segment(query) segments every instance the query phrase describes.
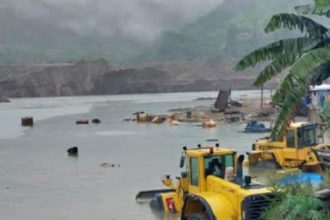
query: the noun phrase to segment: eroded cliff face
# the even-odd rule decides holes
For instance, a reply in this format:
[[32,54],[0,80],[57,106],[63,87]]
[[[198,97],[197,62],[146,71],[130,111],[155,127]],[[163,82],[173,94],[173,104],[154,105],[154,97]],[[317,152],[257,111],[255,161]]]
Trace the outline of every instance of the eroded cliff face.
[[99,60],[91,62],[82,61],[75,64],[36,65],[26,66],[7,66],[0,68],[0,94],[4,96],[13,97],[29,97],[52,96],[62,96],[79,95],[94,94],[96,90],[96,82],[106,73],[114,69],[104,60]]
[[[90,62],[82,61],[75,64],[22,65],[0,66],[0,96],[11,97],[28,97],[61,96],[85,95],[108,94],[142,93],[163,92],[172,92],[217,90],[220,88],[245,89],[250,89],[254,88],[252,84],[256,74],[251,72],[243,72],[237,73],[232,70],[231,65],[217,62],[210,63],[184,62],[158,63],[148,64],[119,69],[115,69],[104,60],[100,59],[95,61]],[[274,87],[274,82],[267,86]]]

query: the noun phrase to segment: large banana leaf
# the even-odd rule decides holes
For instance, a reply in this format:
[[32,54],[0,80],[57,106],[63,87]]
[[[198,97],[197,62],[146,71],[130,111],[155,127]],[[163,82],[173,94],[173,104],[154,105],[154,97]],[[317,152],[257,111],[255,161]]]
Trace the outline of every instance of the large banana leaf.
[[267,25],[265,29],[266,33],[275,31],[276,30],[280,28],[286,28],[290,30],[297,29],[301,31],[302,32],[307,32],[308,36],[311,37],[320,37],[325,35],[328,31],[328,29],[324,26],[318,23],[307,17],[294,14],[284,13],[278,13],[280,14],[273,15],[271,19]]
[[321,66],[314,71],[314,76],[311,82],[311,85],[318,85],[322,84],[324,80],[328,79],[330,76],[330,62],[327,63]]
[[274,76],[290,66],[301,56],[297,54],[287,54],[289,55],[284,55],[273,61],[262,70],[259,74],[257,78],[254,83],[255,86],[260,87]]
[[295,7],[295,9],[298,13],[303,14],[308,14],[324,16],[330,17],[330,0],[314,0],[315,3],[314,4],[310,4],[298,6]]
[[304,14],[308,14],[324,16],[330,17],[330,5],[321,5],[313,4],[310,4],[306,5],[296,6],[295,9],[298,12],[296,13]]
[[307,81],[303,81],[299,83],[295,89],[287,93],[282,104],[281,109],[276,121],[272,130],[271,136],[273,140],[277,140],[281,139],[282,135],[282,132],[287,124],[290,122],[290,118],[294,117],[296,103],[299,101],[300,97],[304,95],[308,89],[309,86]]
[[[317,46],[323,40],[320,38],[315,38],[300,37],[296,38],[291,38],[277,41],[267,45],[250,53],[244,57],[238,62],[236,66],[235,65],[236,70],[243,70],[249,67],[253,67],[258,63],[263,61],[277,59],[283,57],[283,55],[289,56],[291,53],[292,57],[299,56],[303,53]],[[282,62],[277,62],[278,69],[280,67]]]
[[[281,136],[283,129],[295,112],[295,107],[301,97],[305,95],[310,85],[318,84],[330,76],[330,41],[328,35],[328,28],[318,23],[307,17],[293,14],[281,13],[273,16],[265,28],[266,33],[275,31],[280,28],[286,28],[290,30],[296,29],[305,34],[304,37],[288,39],[283,40],[272,43],[254,51],[242,58],[235,67],[238,71],[254,66],[260,62],[265,61],[272,61],[261,71],[254,84],[260,86],[277,74],[288,68],[290,68],[287,74],[280,84],[273,97],[273,101],[276,105],[281,106],[281,110],[272,132],[272,138],[278,140]],[[329,16],[330,6],[330,0],[314,0],[315,4],[299,6],[296,8],[299,12],[307,14],[309,13]]]
[[[288,73],[285,77],[274,95],[273,100],[276,104],[290,91],[295,89],[298,83],[304,80],[307,76],[318,68],[326,64],[330,61],[330,47],[324,47],[326,48],[321,48],[309,51],[310,52],[305,53],[302,57],[298,59],[290,69]],[[309,79],[312,81],[315,79]]]
[[279,115],[275,123],[274,127],[272,131],[272,137],[275,141],[281,138],[281,133],[288,122],[290,118],[294,112],[294,108],[298,102],[301,97],[305,95],[308,90],[310,85],[324,73],[321,69],[328,70],[322,67],[330,63],[330,48],[328,47],[313,50],[305,54],[295,62],[282,82],[273,97],[273,103],[281,103],[281,110]]
[[330,127],[330,100],[326,100],[324,106],[321,110],[320,114],[319,114],[323,124],[322,128],[322,132],[321,132],[320,136],[323,136],[324,132]]
[[326,5],[330,4],[330,0],[314,0],[315,3],[319,5]]

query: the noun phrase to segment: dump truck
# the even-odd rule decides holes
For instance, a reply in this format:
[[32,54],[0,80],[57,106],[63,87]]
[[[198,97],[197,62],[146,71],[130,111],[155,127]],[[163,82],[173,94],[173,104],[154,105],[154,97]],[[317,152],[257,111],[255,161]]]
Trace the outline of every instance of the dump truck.
[[281,140],[277,141],[274,141],[269,137],[258,139],[252,146],[252,151],[247,153],[248,155],[248,164],[251,166],[257,166],[265,168],[277,168],[281,169],[292,168],[299,168],[307,172],[317,172],[321,173],[324,169],[324,168],[329,166],[330,158],[330,153],[329,146],[323,143],[319,143],[318,132],[318,124],[305,122],[293,122],[285,128],[285,132],[283,132]]
[[161,182],[170,189],[145,191],[139,192],[136,197],[137,201],[146,197],[151,198],[150,207],[154,210],[167,213],[181,213],[181,220],[255,220],[259,219],[263,210],[271,204],[272,193],[266,187],[251,180],[251,176],[243,176],[242,164],[244,159],[244,155],[237,156],[236,151],[232,149],[222,148],[218,145],[203,147],[199,146],[191,149],[184,147],[182,156],[180,162],[180,167],[184,170],[174,183],[169,175],[165,176]]

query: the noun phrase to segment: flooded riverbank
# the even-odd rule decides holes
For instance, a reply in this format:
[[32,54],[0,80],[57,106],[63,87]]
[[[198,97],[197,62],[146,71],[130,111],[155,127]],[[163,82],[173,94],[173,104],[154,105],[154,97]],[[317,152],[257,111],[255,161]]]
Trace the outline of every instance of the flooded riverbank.
[[[149,124],[121,121],[137,111],[155,112],[161,114],[172,108],[194,107],[200,105],[211,105],[213,100],[195,100],[200,97],[216,97],[217,92],[201,92],[199,93],[184,93],[111,96],[57,98],[27,99],[15,99],[10,103],[1,104],[0,117],[4,120],[0,128],[8,133],[0,138],[0,211],[2,218],[7,220],[30,219],[38,220],[45,219],[75,219],[79,220],[100,219],[110,220],[141,219],[161,219],[153,214],[147,204],[136,203],[135,196],[138,191],[143,190],[163,188],[160,180],[162,175],[169,174],[176,177],[179,173],[179,162],[182,146],[209,145],[208,139],[218,139],[221,146],[237,149],[240,154],[250,150],[252,142],[266,134],[247,134],[241,133],[245,125],[240,123],[232,124],[220,123],[216,128],[204,129],[192,123],[184,123],[179,126],[171,126],[167,124]],[[19,125],[20,117],[25,115],[33,116],[36,120],[34,127],[22,130]],[[234,91],[233,98],[246,97],[258,97],[260,91]],[[75,121],[82,118],[98,118],[103,122],[99,124],[76,125]],[[78,146],[80,155],[76,158],[67,156],[66,149],[73,146]],[[111,163],[120,164],[120,167],[103,167],[101,163]],[[6,130],[6,126],[14,127]],[[173,219],[165,216],[164,219]]]

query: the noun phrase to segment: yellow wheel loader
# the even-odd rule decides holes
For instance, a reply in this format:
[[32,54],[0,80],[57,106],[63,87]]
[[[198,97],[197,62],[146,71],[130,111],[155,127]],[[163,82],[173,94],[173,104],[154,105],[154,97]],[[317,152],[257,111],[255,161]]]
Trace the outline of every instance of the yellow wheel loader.
[[250,166],[256,166],[266,168],[278,168],[282,169],[289,168],[299,168],[307,172],[322,172],[324,168],[328,166],[330,161],[330,152],[328,146],[325,144],[319,144],[318,137],[318,125],[314,123],[300,122],[296,122],[290,124],[282,134],[282,137],[280,141],[274,141],[269,138],[263,138],[256,141],[252,146],[252,151],[248,153],[248,162]]
[[183,148],[183,154],[181,158],[180,167],[185,169],[177,179],[176,184],[173,184],[170,176],[166,176],[163,180],[163,184],[169,187],[169,190],[158,190],[141,192],[136,196],[136,200],[153,197],[149,204],[152,209],[168,213],[181,213],[181,220],[255,220],[259,219],[263,210],[270,205],[272,195],[266,187],[251,181],[250,175],[243,178],[242,171],[242,164],[244,159],[244,155],[240,155],[237,159],[235,150],[222,148],[217,144],[216,146],[206,147],[200,147],[192,149]]

